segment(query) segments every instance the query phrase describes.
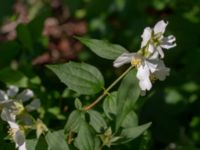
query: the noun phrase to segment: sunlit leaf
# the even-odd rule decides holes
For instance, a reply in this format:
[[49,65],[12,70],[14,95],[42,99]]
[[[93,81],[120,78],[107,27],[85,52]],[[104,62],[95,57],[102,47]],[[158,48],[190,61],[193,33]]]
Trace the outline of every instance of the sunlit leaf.
[[107,126],[106,122],[100,113],[94,110],[89,110],[88,113],[90,117],[90,124],[95,130],[95,131],[99,133],[103,131],[107,128]]
[[121,125],[121,127],[125,128],[136,127],[138,124],[138,119],[137,115],[134,111],[130,111],[126,116],[123,121]]
[[135,102],[136,102],[140,95],[140,89],[138,85],[138,80],[136,78],[136,72],[137,71],[133,70],[129,72],[123,80],[120,86],[118,91],[117,104],[117,115],[116,126],[116,130],[118,130],[122,123],[125,118],[130,111],[133,110]]
[[77,132],[77,131],[79,128],[80,124],[82,121],[84,117],[84,114],[78,110],[74,110],[70,115],[65,126],[65,131],[66,133],[71,132]]
[[52,70],[59,78],[62,82],[66,84],[69,88],[75,91],[80,94],[85,94],[87,95],[94,94],[100,91],[104,86],[104,80],[102,75],[98,69],[91,65],[83,63],[70,62],[68,63],[56,65],[48,65],[48,68]]
[[49,146],[51,150],[69,150],[68,143],[67,145],[65,134],[64,136],[64,131],[62,130],[58,131],[52,132],[48,132],[46,136],[46,140],[48,144],[48,146]]
[[83,38],[78,37],[80,38],[76,38],[78,39],[84,44],[88,47],[97,55],[103,58],[113,60],[115,59],[120,55],[125,52],[126,52],[126,49],[119,45],[109,43],[105,41],[93,39]]
[[124,138],[121,143],[125,143],[130,141],[136,138],[142,134],[145,130],[150,127],[151,123],[149,123],[135,127],[127,128],[123,129],[120,136],[124,137]]
[[27,139],[26,142],[26,146],[28,150],[36,150],[36,146],[38,141],[37,139]]
[[77,138],[75,139],[75,143],[74,143],[76,147],[80,150],[98,150],[100,145],[99,139],[96,137],[94,133],[92,128],[84,121],[83,120],[80,126]]
[[103,108],[105,113],[108,118],[112,120],[114,116],[115,114],[116,116],[117,110],[117,92],[112,92],[112,93],[108,95],[105,99],[103,103]]

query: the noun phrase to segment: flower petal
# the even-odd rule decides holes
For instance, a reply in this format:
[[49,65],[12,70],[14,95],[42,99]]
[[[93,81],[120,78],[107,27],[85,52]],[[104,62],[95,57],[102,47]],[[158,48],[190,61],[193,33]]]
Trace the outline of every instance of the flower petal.
[[155,48],[153,44],[149,44],[148,49],[149,52],[152,53],[155,51]]
[[8,100],[8,96],[6,94],[3,90],[0,90],[0,102],[3,101]]
[[147,65],[151,73],[155,72],[157,69],[158,63],[157,65],[157,60],[156,59],[152,60],[150,60],[146,59],[145,61],[146,67]]
[[152,56],[151,54],[148,59],[151,60],[158,59],[159,58],[159,54],[157,50],[155,50],[153,54],[152,52]]
[[176,43],[172,44],[164,44],[166,45],[162,44],[161,47],[165,49],[170,49],[174,47],[176,47]]
[[161,57],[162,58],[164,58],[164,53],[161,47],[159,46],[157,46],[157,50]]
[[19,90],[19,88],[15,86],[11,85],[8,87],[7,94],[10,98],[11,97],[15,96],[18,92]]
[[176,46],[176,42],[175,44],[176,39],[173,35],[169,35],[171,36],[165,37],[163,38],[161,42],[161,47],[167,49],[168,49],[172,48]]
[[139,85],[142,91],[149,90],[151,89],[152,85],[150,79],[149,80],[150,72],[148,66],[146,65],[143,66],[142,64],[139,68],[138,66],[138,70],[136,76],[139,80]]
[[166,76],[168,76],[170,71],[170,69],[169,68],[165,66],[164,62],[161,60],[160,60],[156,63],[158,64],[157,69],[154,73],[156,77],[157,78],[162,81],[166,79]]
[[146,27],[144,30],[142,35],[141,36],[143,40],[142,39],[141,48],[142,48],[147,45],[148,42],[151,38],[152,33],[152,29],[150,27]]
[[113,66],[117,68],[125,64],[130,63],[132,59],[135,54],[136,53],[125,53],[121,54],[113,63]]
[[41,104],[39,99],[34,99],[31,103],[26,106],[27,111],[32,111],[38,109],[40,107],[40,103]]
[[9,123],[10,122],[15,122],[16,116],[12,111],[12,110],[5,108],[4,107],[1,113],[1,119]]
[[18,150],[27,150],[25,141],[24,144],[20,146],[19,146]]
[[15,141],[16,145],[16,147],[20,147],[23,148],[20,146],[24,145],[25,141],[25,136],[23,132],[23,130],[22,132],[19,128],[16,132],[15,130],[15,134],[13,136],[13,140]]
[[17,99],[22,100],[24,102],[25,102],[31,99],[34,95],[33,91],[29,89],[25,89],[27,90],[23,90],[17,97]]
[[162,20],[158,22],[157,21],[156,26],[155,24],[153,31],[154,29],[154,34],[162,33],[162,35],[165,31],[166,27],[168,24],[169,23],[166,23]]

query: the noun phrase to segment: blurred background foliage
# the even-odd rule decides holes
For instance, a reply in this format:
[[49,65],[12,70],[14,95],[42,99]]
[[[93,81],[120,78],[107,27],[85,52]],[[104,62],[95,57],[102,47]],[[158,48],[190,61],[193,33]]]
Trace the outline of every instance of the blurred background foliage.
[[[40,97],[42,104],[40,111],[40,116],[49,127],[55,129],[59,129],[63,128],[69,114],[74,108],[74,100],[78,95],[66,88],[58,79],[54,74],[45,67],[46,64],[59,63],[70,61],[85,61],[100,68],[104,75],[107,85],[110,83],[122,72],[123,68],[115,70],[112,66],[112,62],[99,58],[78,42],[73,36],[85,36],[94,38],[107,40],[113,43],[120,44],[130,51],[136,51],[140,47],[141,37],[144,27],[153,25],[158,21],[162,19],[169,21],[167,33],[175,35],[177,39],[177,47],[166,52],[165,62],[171,69],[171,75],[163,82],[155,83],[153,90],[140,100],[137,104],[136,109],[140,119],[141,124],[152,120],[152,126],[145,134],[131,143],[112,148],[118,150],[122,149],[153,150],[200,150],[200,63],[199,59],[200,55],[200,0],[93,0],[7,0],[0,2],[0,87],[3,88],[8,84],[12,84],[22,87],[29,87]],[[86,96],[81,96],[81,100],[86,104],[92,101],[92,97]],[[0,135],[0,145],[3,144],[2,140],[6,133]],[[0,128],[4,128],[1,124]]]

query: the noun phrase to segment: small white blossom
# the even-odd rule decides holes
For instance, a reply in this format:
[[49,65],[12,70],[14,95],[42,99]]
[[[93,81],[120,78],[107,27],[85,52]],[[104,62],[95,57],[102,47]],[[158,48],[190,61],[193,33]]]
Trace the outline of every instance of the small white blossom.
[[146,58],[141,55],[137,53],[124,53],[118,57],[113,63],[114,67],[119,67],[127,63],[130,63],[137,68],[137,72],[136,76],[139,81],[139,85],[142,91],[149,91],[152,87],[152,80],[158,79],[160,80],[164,80],[169,73],[169,68],[168,68],[165,66],[163,61],[159,59],[154,59],[150,57],[151,58]]
[[[31,115],[27,113],[27,112],[35,110],[39,108],[40,106],[40,100],[36,98],[33,99],[34,95],[33,91],[29,89],[26,89],[21,92],[18,95],[19,89],[20,88],[10,85],[12,86],[9,86],[7,91],[0,90],[0,105],[1,119],[5,121],[9,124],[10,129],[9,130],[9,134],[13,141],[15,142],[16,148],[18,148],[18,150],[26,150],[25,135],[24,131],[22,126],[16,122],[20,120],[22,122],[26,125],[31,127],[35,126],[34,120],[33,119]],[[25,105],[25,107],[23,103],[26,102],[27,104],[27,101],[30,101],[29,104]],[[19,120],[17,120],[16,119],[19,114],[20,118]],[[26,110],[26,111],[23,110],[27,109]]]
[[21,130],[19,126],[16,122],[16,115],[14,111],[12,109],[8,108],[4,107],[1,113],[1,116],[2,120],[6,121],[6,123],[7,121],[10,127],[9,132],[9,133],[11,136],[16,145],[16,148],[18,148],[18,150],[26,150],[25,136],[23,131]]
[[164,57],[164,53],[162,49],[162,48],[167,49],[168,49],[172,48],[176,46],[176,42],[175,44],[176,38],[172,35],[170,35],[166,37],[164,37],[164,33],[167,25],[169,24],[167,23],[166,23],[162,20],[155,25],[153,29],[149,27],[147,27],[145,28],[143,33],[141,37],[143,39],[141,44],[141,48],[146,48],[146,49],[150,54],[154,53],[154,57],[156,52],[157,56],[159,56],[160,55],[162,59]]

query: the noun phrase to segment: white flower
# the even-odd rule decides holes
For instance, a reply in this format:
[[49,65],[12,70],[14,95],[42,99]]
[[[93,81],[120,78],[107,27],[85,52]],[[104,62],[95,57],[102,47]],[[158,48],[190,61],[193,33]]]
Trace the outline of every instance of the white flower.
[[8,108],[4,107],[6,108],[3,108],[1,115],[2,120],[6,121],[6,123],[7,121],[10,127],[9,133],[11,136],[16,145],[16,148],[18,148],[18,150],[26,150],[25,136],[23,131],[21,130],[19,126],[16,122],[16,115],[13,111],[12,109]]
[[[146,49],[150,54],[155,53],[156,53],[158,57],[160,55],[162,59],[164,57],[164,53],[162,49],[162,48],[167,49],[168,49],[172,48],[176,46],[176,42],[175,44],[176,38],[172,35],[170,35],[166,37],[163,35],[165,31],[166,27],[169,24],[167,23],[166,23],[162,20],[155,25],[153,29],[149,27],[147,27],[145,28],[143,33],[141,37],[143,39],[141,44],[141,48],[146,48]],[[155,54],[154,55],[155,57]]]
[[137,68],[137,72],[136,76],[139,81],[139,85],[142,91],[148,91],[152,88],[152,84],[151,81],[156,79],[163,80],[165,79],[168,74],[169,76],[169,68],[165,67],[163,60],[151,58],[146,58],[141,55],[137,53],[124,53],[118,57],[113,63],[114,67],[119,67],[127,63],[130,63]]
[[[10,127],[9,134],[16,145],[16,148],[18,148],[18,150],[26,150],[25,135],[23,128],[26,124],[26,126],[35,127],[35,123],[32,116],[26,112],[35,110],[39,108],[40,106],[40,100],[36,98],[34,98],[34,94],[32,90],[28,89],[23,90],[23,91],[18,94],[19,90],[19,88],[13,85],[9,86],[7,91],[0,90],[0,105],[1,119],[5,121],[9,124]],[[22,126],[17,123],[17,121],[23,122]],[[19,120],[17,120],[16,121],[17,115]],[[26,105],[23,104],[26,103]],[[26,111],[23,110],[27,109],[26,110]]]

